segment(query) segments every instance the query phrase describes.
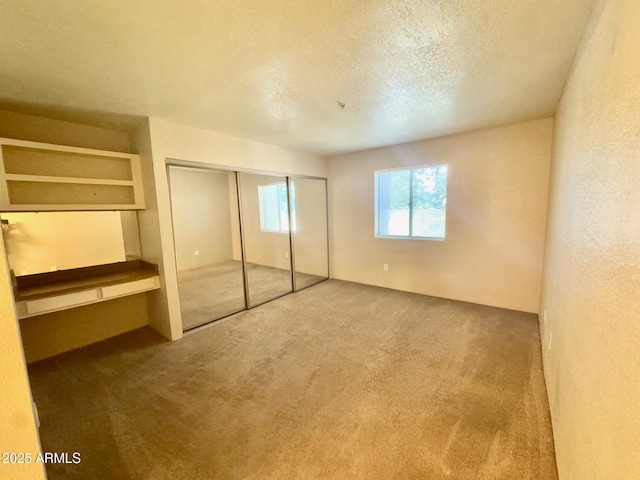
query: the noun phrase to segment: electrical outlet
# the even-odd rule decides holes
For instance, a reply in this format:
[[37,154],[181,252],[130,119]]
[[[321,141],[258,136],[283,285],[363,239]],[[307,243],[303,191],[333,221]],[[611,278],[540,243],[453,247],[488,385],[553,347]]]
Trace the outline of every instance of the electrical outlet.
[[386,264],[383,264],[383,271],[388,271],[389,269],[388,264],[384,263]]
[[28,273],[28,271],[27,270],[23,270],[21,273],[21,275],[27,275]]
[[50,271],[52,272],[57,271],[57,266],[50,266]]
[[200,254],[199,250],[196,250],[195,252],[194,250],[194,254],[195,256],[199,256]]
[[287,250],[285,253],[285,257],[288,258],[289,258],[289,253]]

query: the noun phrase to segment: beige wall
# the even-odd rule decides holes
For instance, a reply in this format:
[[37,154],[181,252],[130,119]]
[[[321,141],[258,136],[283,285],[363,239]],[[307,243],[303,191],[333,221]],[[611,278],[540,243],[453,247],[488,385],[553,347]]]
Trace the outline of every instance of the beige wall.
[[61,120],[30,115],[0,109],[0,137],[55,144],[129,153],[133,153],[130,140],[130,136],[127,132],[90,126]]
[[[542,120],[334,157],[330,160],[330,210],[332,214],[332,277],[413,292],[530,312],[538,311],[546,217],[553,120]],[[448,162],[447,236],[445,241],[405,240],[374,238],[374,170]],[[389,264],[389,272],[383,272],[383,263]]]
[[[162,243],[159,233],[159,215],[156,197],[155,170],[151,143],[150,126],[148,120],[137,128],[133,135],[133,143],[141,161],[142,178],[144,189],[145,209],[138,212],[138,221],[140,241],[141,256],[144,260],[158,265],[160,276],[160,289],[147,292],[148,319],[149,325],[167,338],[172,338],[172,334],[169,321],[169,310],[167,301],[165,276],[163,272],[165,257],[163,256]],[[175,260],[171,260],[171,264],[175,269]]]
[[[0,452],[29,452],[33,461],[40,450],[39,439],[32,407],[32,401],[20,336],[11,289],[7,282],[3,281],[0,284],[0,360],[2,364],[0,371],[0,436]],[[27,465],[0,464],[0,478],[20,480],[36,480],[45,478],[43,464],[32,463]],[[8,278],[8,267],[3,245],[0,241],[0,274]]]
[[29,213],[1,213],[1,218],[9,220],[9,227],[4,236],[10,265],[16,275],[22,275],[48,272],[53,269],[60,270],[125,261],[125,251],[122,225],[119,212],[105,212],[51,212]]
[[229,183],[229,174],[200,169],[190,169],[179,167],[170,167],[170,176],[171,200],[174,237],[176,248],[176,262],[178,271],[233,260],[231,229],[231,219]]
[[553,423],[558,469],[561,480],[640,479],[640,61],[640,3],[636,0],[609,0],[598,3],[563,95],[557,116],[551,186],[550,207],[541,319],[545,371]]
[[[147,204],[148,211],[140,223],[144,257],[145,249],[158,259],[161,272],[161,290],[153,303],[158,312],[153,314],[152,325],[168,338],[175,340],[182,337],[182,323],[179,302],[174,254],[175,250],[172,233],[169,192],[165,165],[166,159],[170,159],[256,170],[326,177],[328,173],[327,161],[320,157],[258,142],[252,141],[178,124],[152,117],[149,122],[150,143],[144,153],[143,159],[152,159],[152,165],[143,160],[144,175],[153,175],[153,198]],[[164,303],[166,310],[161,309]]]

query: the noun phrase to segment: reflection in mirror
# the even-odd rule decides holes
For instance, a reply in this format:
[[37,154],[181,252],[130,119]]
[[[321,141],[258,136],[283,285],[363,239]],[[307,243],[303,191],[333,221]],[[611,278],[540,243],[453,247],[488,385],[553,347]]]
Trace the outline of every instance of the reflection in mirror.
[[90,211],[88,212],[54,212],[2,213],[3,233],[10,267],[16,276],[30,275],[40,273],[121,262],[140,258],[140,248],[136,212],[114,211]]
[[328,247],[327,232],[326,183],[324,179],[292,178],[290,182],[291,186],[292,207],[296,220],[293,235],[293,244],[295,256],[295,268],[296,290],[308,287],[328,278]]
[[242,211],[249,304],[250,308],[292,291],[289,227],[287,186],[285,177],[239,173]]
[[245,309],[245,299],[235,173],[203,169],[169,166],[171,200],[179,293],[183,327],[184,331],[239,311]]

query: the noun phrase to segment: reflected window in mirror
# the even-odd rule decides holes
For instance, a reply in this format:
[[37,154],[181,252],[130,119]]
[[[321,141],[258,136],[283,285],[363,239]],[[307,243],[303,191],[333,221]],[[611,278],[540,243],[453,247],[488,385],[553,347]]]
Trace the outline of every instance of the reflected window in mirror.
[[[260,227],[263,232],[289,233],[289,218],[288,209],[287,186],[285,182],[270,184],[262,185],[258,185],[258,189],[260,220]],[[294,233],[296,232],[295,195],[295,185],[291,183],[292,228]]]
[[140,258],[140,247],[136,211],[90,211],[88,212],[48,212],[4,213],[0,215],[3,221],[3,235],[10,267],[16,276],[30,275],[40,273],[121,262]]

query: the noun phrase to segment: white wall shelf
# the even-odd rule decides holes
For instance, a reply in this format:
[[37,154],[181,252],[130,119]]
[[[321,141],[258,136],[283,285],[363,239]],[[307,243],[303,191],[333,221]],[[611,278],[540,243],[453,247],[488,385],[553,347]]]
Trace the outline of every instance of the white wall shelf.
[[0,138],[0,211],[10,212],[39,211],[118,210],[144,209],[144,200],[140,160],[139,155],[48,144],[4,138]]

